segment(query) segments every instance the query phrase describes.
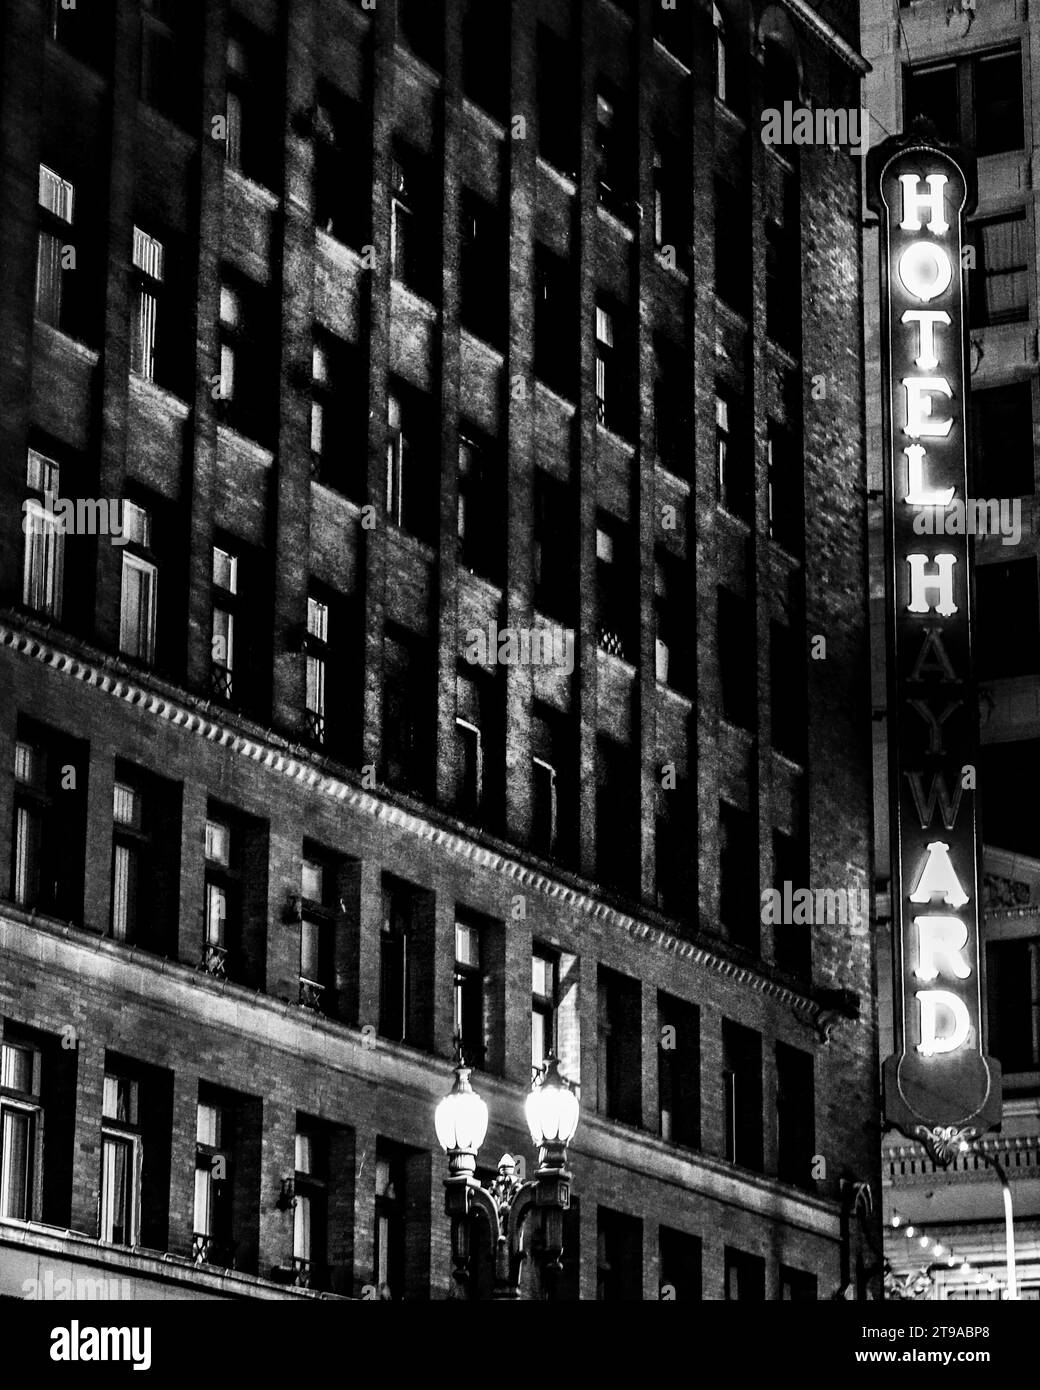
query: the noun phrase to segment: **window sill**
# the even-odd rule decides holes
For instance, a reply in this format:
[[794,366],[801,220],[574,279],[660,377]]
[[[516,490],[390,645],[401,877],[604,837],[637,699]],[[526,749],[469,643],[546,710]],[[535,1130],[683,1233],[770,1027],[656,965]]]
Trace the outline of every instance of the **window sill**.
[[795,774],[800,776],[804,774],[806,770],[807,760],[800,761],[788,754],[781,751],[774,746],[770,745],[770,750],[774,759]]
[[422,539],[389,517],[384,515],[384,520],[389,534],[396,537],[399,543],[403,548],[412,552],[417,558],[430,565],[436,563],[438,551],[437,547]]
[[743,134],[747,128],[747,121],[737,113],[721,98],[715,95],[714,102],[716,116],[736,134]]
[[657,678],[656,683],[659,696],[672,700],[686,709],[691,711],[693,704],[693,700],[691,696],[664,681]]
[[130,393],[142,401],[150,402],[156,404],[168,414],[182,421],[187,420],[191,409],[190,405],[171,392],[154,381],[132,370],[129,374],[130,382]]
[[[720,710],[719,717],[719,724],[724,727],[728,734],[732,736],[736,742],[746,745],[749,752],[756,741],[756,734],[751,730],[730,720]],[[723,932],[723,938],[729,943],[732,939]]]
[[[674,265],[663,254],[662,247],[655,245],[654,254],[655,262],[660,268],[681,281],[684,285],[688,285],[690,280],[689,273],[683,266],[678,263],[678,257]],[[662,243],[663,246],[672,243]]]
[[574,401],[565,397],[548,385],[541,378],[535,377],[536,393],[541,393],[550,398],[548,403],[559,407],[569,418],[573,417],[576,411],[576,405]]
[[575,196],[577,189],[576,181],[566,174],[559,170],[542,156],[537,155],[537,168],[566,192],[569,196]]
[[660,458],[655,457],[655,469],[664,475],[668,483],[677,488],[686,495],[690,494],[692,485],[689,479],[669,468]]
[[721,318],[738,331],[747,332],[749,328],[749,320],[745,312],[733,306],[715,290],[716,312],[717,318]]
[[158,141],[164,144],[171,143],[180,147],[180,152],[184,155],[190,154],[197,144],[196,139],[177,123],[173,118],[166,115],[139,97],[137,103],[138,123],[140,127],[150,128]]
[[504,353],[486,340],[480,337],[468,329],[462,326],[460,334],[462,345],[476,355],[486,357],[495,367],[503,367],[505,359]]
[[[609,653],[597,643],[596,648],[598,664],[605,665],[610,669],[616,669],[631,680],[635,680],[637,673],[637,666],[626,659]],[[626,892],[627,890],[615,887],[616,892]]]
[[720,501],[716,502],[716,513],[723,518],[741,534],[748,537],[751,533],[752,527],[751,522],[731,511]]
[[110,73],[99,71],[86,59],[65,48],[48,35],[46,41],[48,60],[62,65],[80,81],[86,78],[97,95],[103,92],[110,78]]
[[615,229],[624,241],[629,242],[634,241],[635,233],[633,225],[627,222],[617,213],[612,210],[602,202],[597,201],[597,212],[599,219]]
[[772,337],[766,334],[766,343],[768,350],[776,357],[780,358],[784,364],[791,370],[796,369],[801,361],[800,357],[793,354],[791,350]]
[[339,239],[332,233],[315,224],[315,233],[316,247],[327,259],[345,270],[359,271],[363,269],[361,253],[347,243]]
[[230,462],[235,460],[247,462],[269,469],[273,464],[274,456],[272,451],[243,435],[230,426],[222,423],[217,423],[218,459]]
[[48,342],[58,352],[78,358],[87,365],[93,367],[97,366],[99,359],[99,352],[91,348],[57,328],[37,318],[34,322],[34,335],[38,335],[43,342]]
[[630,457],[634,456],[636,447],[634,443],[611,427],[597,420],[597,437],[604,436]]
[[271,212],[276,211],[281,201],[279,197],[265,186],[250,178],[241,171],[230,165],[225,160],[224,169],[224,182],[240,189],[245,198],[261,205]]
[[464,114],[468,119],[481,128],[479,134],[485,138],[490,137],[499,140],[504,140],[506,133],[506,127],[499,122],[495,117],[473,100],[464,96],[462,105]]
[[436,324],[439,318],[439,310],[432,302],[417,291],[396,277],[391,278],[391,293],[402,295],[409,305],[413,308],[432,325]]
[[442,85],[442,78],[441,74],[408,48],[395,41],[394,48],[394,55],[399,65],[418,77],[434,90],[439,90]]
[[653,40],[654,50],[686,77],[691,76],[691,68],[672,52],[656,35]]

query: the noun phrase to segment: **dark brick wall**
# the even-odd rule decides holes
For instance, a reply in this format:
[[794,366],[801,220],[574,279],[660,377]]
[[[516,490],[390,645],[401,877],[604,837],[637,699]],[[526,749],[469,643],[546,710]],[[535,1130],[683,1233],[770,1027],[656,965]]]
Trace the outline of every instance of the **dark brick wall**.
[[[137,480],[168,501],[170,568],[160,576],[162,684],[117,659],[120,549],[99,538],[94,621],[47,638],[107,673],[108,691],[26,651],[0,650],[0,755],[9,769],[18,710],[90,742],[85,920],[63,939],[45,929],[47,979],[33,930],[13,913],[1,993],[3,1015],[57,1031],[72,1018],[81,1034],[72,1224],[93,1229],[101,1062],[106,1047],[174,1071],[170,1248],[190,1249],[194,1106],[200,1079],[251,1097],[259,1211],[249,1256],[261,1273],[286,1262],[286,1218],[273,1209],[290,1155],[294,1108],[342,1127],[334,1246],[356,1293],[370,1281],[376,1135],[422,1150],[411,1187],[435,1208],[421,1265],[438,1297],[448,1290],[447,1228],[436,1196],[442,1160],[430,1154],[433,1100],[448,1087],[455,903],[494,919],[494,1079],[480,1077],[495,1117],[487,1145],[525,1148],[516,1091],[527,1081],[531,938],[572,955],[579,995],[564,1032],[587,1097],[596,1096],[596,966],[601,962],[642,982],[642,1131],[585,1116],[573,1156],[582,1214],[582,1296],[594,1296],[597,1203],[643,1219],[644,1293],[656,1297],[657,1222],[703,1237],[705,1293],[720,1298],[724,1244],[768,1255],[767,1296],[775,1298],[779,1258],[836,1285],[839,1178],[878,1181],[873,953],[868,925],[814,931],[814,989],[855,992],[862,1012],[822,1044],[807,1026],[811,993],[776,975],[771,928],[763,928],[761,961],[739,959],[718,932],[718,800],[723,795],[755,815],[760,838],[759,887],[772,883],[771,830],[808,823],[814,886],[860,888],[871,882],[857,200],[858,168],[844,152],[801,151],[802,361],[766,341],[764,219],[777,157],[749,138],[751,299],[746,318],[715,305],[713,174],[740,146],[740,125],[711,95],[709,18],[698,9],[692,74],[652,40],[650,0],[632,21],[610,0],[513,6],[510,109],[528,123],[520,140],[463,98],[460,7],[450,5],[441,75],[394,45],[394,6],[364,12],[342,0],[235,5],[282,53],[281,171],[266,190],[226,168],[209,119],[224,109],[225,6],[205,7],[199,109],[183,131],[136,101],[136,6],[118,3],[116,76],[101,103],[107,178],[100,356],[31,321],[37,163],[56,116],[34,96],[56,63],[72,69],[71,108],[98,109],[98,82],[44,41],[30,0],[16,0],[5,15],[0,321],[7,349],[0,364],[0,591],[8,604],[20,599],[25,448],[30,424],[77,448],[104,497]],[[535,466],[574,483],[579,609],[574,678],[513,665],[504,673],[503,838],[453,820],[456,670],[469,626],[534,626],[531,526]],[[775,1113],[774,1039],[814,1052],[817,1147],[828,1167],[808,1202],[724,1173],[720,1025],[724,1016],[758,1029],[765,1039],[764,1116]],[[97,944],[109,916],[113,760],[122,756],[173,781],[182,792],[178,966]],[[359,767],[380,762],[384,622],[430,637],[436,665],[434,801],[409,828],[388,827],[385,812],[403,804]],[[255,890],[266,908],[251,937],[251,989],[199,975],[203,840],[207,797],[258,819],[269,854]],[[211,548],[216,528],[256,547],[273,581],[260,627],[270,702],[254,725],[209,701]],[[178,396],[129,375],[130,226],[149,212],[181,234],[193,355]],[[368,387],[368,496],[375,520],[309,476],[309,350],[315,321],[359,347]],[[303,630],[309,579],[361,601],[363,631],[347,662],[362,711],[359,766],[348,770],[305,751]],[[371,267],[313,224],[311,116],[321,80],[362,101],[372,142]],[[219,368],[218,291],[224,263],[264,288],[280,330],[269,337],[277,428],[267,447],[229,430],[211,384]],[[377,1021],[382,872],[426,890],[430,1055],[365,1038]],[[391,376],[431,395],[440,481],[436,548],[397,533],[384,519],[386,393]],[[304,838],[326,845],[352,865],[336,929],[337,1022],[298,1011],[299,924],[283,920],[287,894],[298,890]],[[497,435],[507,472],[504,589],[473,578],[455,563],[457,431],[462,417]],[[574,714],[571,762],[579,786],[576,875],[530,856],[532,698]],[[442,274],[433,306],[391,279],[389,252],[390,149],[402,135],[435,167]],[[460,329],[459,203],[468,189],[508,210],[509,333],[502,353]],[[699,1005],[703,1161],[656,1139],[657,989]],[[574,184],[537,158],[534,33],[540,16],[581,41],[582,174]],[[627,744],[639,769],[637,876],[627,898],[595,888],[597,735]],[[803,769],[774,756],[769,741],[769,621],[797,616],[790,595],[804,585],[811,755]],[[569,256],[576,283],[575,399],[562,402],[533,376],[534,243]],[[720,716],[715,593],[720,582],[754,599],[758,660],[758,738],[726,726]],[[641,636],[625,663],[597,648],[595,530],[598,509],[631,527]],[[767,539],[766,420],[789,412],[801,400],[807,527],[804,571]],[[681,921],[656,911],[654,834],[665,762],[695,788],[696,893]],[[688,271],[670,269],[653,250],[651,143],[657,126],[692,130],[687,175],[692,232]],[[628,86],[633,98],[637,205],[622,220],[599,206],[594,165],[597,73]],[[637,416],[626,439],[596,422],[594,304],[600,292],[632,312]],[[754,517],[750,527],[716,508],[715,375],[743,385],[755,447]],[[695,419],[688,483],[653,462],[654,337],[663,331],[680,347]],[[657,683],[654,662],[654,554],[663,547],[680,563],[697,671],[691,699]],[[815,99],[827,95],[825,52],[803,32],[804,87]],[[206,737],[162,712],[168,700],[219,720]],[[11,843],[12,782],[0,779],[0,853]],[[0,615],[5,631],[41,630],[11,608]],[[775,1169],[775,1134],[765,1122],[766,1173]],[[809,661],[810,635],[826,637],[826,660]],[[236,732],[252,739],[259,757],[231,746]],[[762,74],[750,62],[753,112]]]

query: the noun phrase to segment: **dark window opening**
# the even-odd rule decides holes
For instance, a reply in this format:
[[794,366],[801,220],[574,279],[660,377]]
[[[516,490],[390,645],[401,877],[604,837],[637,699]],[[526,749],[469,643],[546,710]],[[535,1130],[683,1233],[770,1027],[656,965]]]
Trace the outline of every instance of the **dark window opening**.
[[757,1032],[723,1018],[722,1026],[723,1056],[722,1082],[724,1110],[725,1161],[756,1171],[762,1171],[763,1153],[762,1038]]
[[758,840],[753,815],[721,801],[719,821],[720,852],[719,889],[719,911],[720,925],[725,935],[736,944],[756,954],[760,944],[760,903],[758,889]]

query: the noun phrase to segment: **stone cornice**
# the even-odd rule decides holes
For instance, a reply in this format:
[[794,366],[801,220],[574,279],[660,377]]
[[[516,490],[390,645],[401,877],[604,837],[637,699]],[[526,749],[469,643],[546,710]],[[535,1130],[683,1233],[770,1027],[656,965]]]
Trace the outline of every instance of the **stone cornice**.
[[196,702],[180,690],[151,675],[131,669],[83,645],[78,654],[57,647],[49,630],[33,631],[28,622],[9,612],[0,612],[0,647],[27,657],[199,737],[347,805],[360,814],[380,821],[392,831],[409,833],[455,856],[508,877],[521,889],[540,893],[652,947],[722,976],[789,1007],[805,1027],[818,1028],[824,1011],[817,1001],[745,964],[734,961],[647,919],[638,919],[598,898],[580,886],[549,875],[510,856],[507,849],[483,843],[435,821],[417,807],[392,802],[388,795],[373,795],[344,775],[323,770],[318,756],[242,719],[237,730],[221,710],[219,718],[207,702]]

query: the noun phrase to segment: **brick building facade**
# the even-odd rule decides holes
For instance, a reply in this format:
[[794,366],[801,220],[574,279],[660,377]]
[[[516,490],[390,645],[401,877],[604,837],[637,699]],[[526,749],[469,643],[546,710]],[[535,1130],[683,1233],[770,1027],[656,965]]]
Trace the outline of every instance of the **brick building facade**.
[[[12,869],[0,882],[3,1152],[0,1293],[15,1297],[52,1276],[122,1279],[126,1296],[447,1296],[452,1281],[432,1109],[451,1084],[452,1035],[460,1033],[493,1119],[481,1163],[526,1150],[521,1104],[533,1063],[551,1041],[582,1094],[562,1293],[587,1298],[820,1298],[877,1287],[854,1184],[879,1182],[873,944],[867,921],[803,928],[762,923],[758,893],[776,882],[861,893],[872,882],[857,161],[846,150],[767,148],[758,113],[781,100],[857,106],[854,6],[836,29],[805,4],[467,3],[237,0],[232,4],[11,2],[3,21],[0,426],[0,837]],[[572,636],[574,661],[494,659],[504,631]],[[118,537],[94,508],[63,536],[60,499],[118,500]]]

